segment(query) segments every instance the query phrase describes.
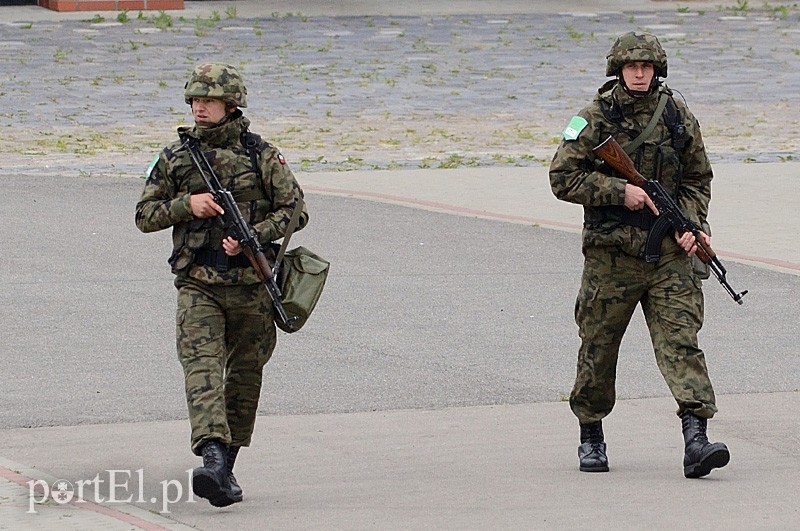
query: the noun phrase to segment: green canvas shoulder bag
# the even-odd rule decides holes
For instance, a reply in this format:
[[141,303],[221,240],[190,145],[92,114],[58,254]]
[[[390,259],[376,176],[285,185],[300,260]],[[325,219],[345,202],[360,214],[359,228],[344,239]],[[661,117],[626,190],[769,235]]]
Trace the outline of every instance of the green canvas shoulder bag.
[[281,294],[281,300],[289,320],[289,324],[283,322],[279,319],[275,320],[277,326],[286,333],[294,333],[303,327],[318,303],[327,279],[330,266],[328,261],[304,247],[299,246],[291,250],[287,250],[291,237],[297,226],[305,202],[301,197],[297,202],[281,246],[277,254],[273,273],[276,277]]

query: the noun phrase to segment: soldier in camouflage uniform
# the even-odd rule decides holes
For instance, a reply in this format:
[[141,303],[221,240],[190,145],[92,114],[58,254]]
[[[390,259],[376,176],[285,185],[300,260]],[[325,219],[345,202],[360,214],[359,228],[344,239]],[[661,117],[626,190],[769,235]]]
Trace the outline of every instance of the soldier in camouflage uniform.
[[[191,106],[195,126],[178,128],[180,139],[159,152],[150,168],[142,196],[136,207],[136,226],[145,233],[172,227],[173,251],[169,260],[177,289],[177,351],[183,368],[191,429],[191,450],[203,458],[203,466],[193,470],[194,494],[208,499],[213,506],[225,506],[242,500],[242,491],[232,471],[240,447],[250,445],[262,381],[262,370],[277,344],[271,299],[236,241],[228,235],[221,221],[222,208],[214,201],[183,143],[188,138],[196,139],[224,187],[233,193],[234,199],[265,249],[285,234],[293,209],[302,192],[280,151],[248,130],[250,123],[239,108],[246,107],[246,88],[237,69],[226,64],[203,64],[196,67],[185,87],[185,102]],[[297,228],[304,227],[309,217],[304,210]]]
[[628,183],[595,156],[592,150],[610,135],[628,152],[643,177],[659,180],[675,199],[685,215],[703,229],[702,236],[710,244],[707,216],[712,175],[698,123],[681,99],[674,98],[671,90],[659,79],[667,76],[667,57],[656,36],[631,32],[618,37],[607,57],[606,75],[615,77],[600,88],[594,100],[569,122],[550,168],[550,184],[556,198],[585,206],[582,245],[585,262],[575,312],[581,340],[575,381],[569,403],[580,424],[579,464],[582,472],[604,472],[609,470],[602,421],[614,407],[616,367],[621,340],[637,305],[641,305],[650,334],[657,364],[678,405],[685,443],[684,476],[701,477],[729,462],[729,451],[723,443],[709,443],[706,433],[707,420],[717,411],[713,389],[697,336],[703,322],[703,295],[700,281],[708,276],[695,257],[696,243],[692,233],[669,235],[660,242],[660,260],[654,263],[645,262],[645,244],[659,212],[643,190]]

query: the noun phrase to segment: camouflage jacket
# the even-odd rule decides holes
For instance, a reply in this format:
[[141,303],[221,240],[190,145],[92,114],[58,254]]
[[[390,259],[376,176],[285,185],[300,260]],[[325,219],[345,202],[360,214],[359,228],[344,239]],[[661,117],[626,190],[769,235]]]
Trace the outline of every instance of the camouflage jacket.
[[[252,284],[260,282],[252,267],[230,269],[223,274],[212,267],[194,264],[195,252],[199,249],[218,250],[227,232],[220,217],[201,219],[193,216],[190,205],[190,195],[209,191],[181,141],[176,141],[161,151],[151,166],[141,197],[136,206],[135,224],[142,232],[152,232],[172,227],[173,251],[169,260],[173,273],[192,277],[210,284]],[[254,148],[259,169],[254,167],[253,160],[243,144],[250,122],[237,110],[231,117],[220,125],[209,128],[179,128],[177,132],[199,139],[201,149],[211,164],[223,187],[231,191],[244,217],[255,230],[261,244],[265,246],[284,235],[297,199],[302,196],[302,191],[284,158],[275,147],[253,135],[259,142]],[[308,216],[304,210],[297,230],[307,224]]]
[[[643,256],[648,230],[627,223],[623,205],[626,179],[617,175],[591,151],[611,134],[624,147],[643,132],[655,111],[661,94],[666,93],[672,97],[671,91],[663,84],[651,95],[641,98],[635,98],[627,94],[615,79],[602,86],[592,103],[583,109],[578,116],[587,122],[581,131],[567,129],[551,163],[549,175],[552,192],[558,199],[584,205],[583,246],[617,246],[630,255]],[[684,147],[678,150],[673,144],[673,138],[663,114],[650,136],[630,155],[638,171],[646,178],[659,180],[678,201],[680,207],[686,216],[710,234],[710,230],[706,221],[711,192],[710,185],[713,175],[705,150],[698,122],[681,99],[672,98],[680,120],[685,128]],[[665,238],[662,247],[662,254],[678,251],[674,238]],[[584,123],[578,118],[579,125]]]

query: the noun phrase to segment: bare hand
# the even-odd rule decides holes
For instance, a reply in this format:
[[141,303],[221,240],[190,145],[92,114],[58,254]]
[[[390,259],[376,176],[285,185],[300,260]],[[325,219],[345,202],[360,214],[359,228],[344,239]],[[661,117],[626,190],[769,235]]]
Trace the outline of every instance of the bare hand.
[[214,201],[212,193],[202,193],[200,194],[195,194],[190,196],[190,204],[192,213],[195,217],[202,218],[208,218],[223,214],[224,214],[224,210]]
[[630,184],[626,184],[625,189],[624,206],[630,210],[639,210],[647,206],[655,215],[659,215],[659,211],[645,191],[640,187]]
[[239,242],[231,237],[227,237],[222,240],[222,245],[226,255],[231,256],[235,256],[239,254],[242,250]]
[[[694,256],[697,251],[697,242],[693,232],[686,232],[681,235],[676,233],[675,237],[678,244],[689,256]],[[712,239],[704,232],[700,231],[700,234],[704,242],[709,247]]]

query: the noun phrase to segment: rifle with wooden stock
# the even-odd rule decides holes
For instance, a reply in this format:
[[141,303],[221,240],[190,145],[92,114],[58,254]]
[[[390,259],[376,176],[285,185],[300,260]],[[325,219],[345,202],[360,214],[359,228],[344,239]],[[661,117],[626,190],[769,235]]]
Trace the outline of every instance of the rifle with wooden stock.
[[[727,272],[710,245],[706,243],[699,228],[683,214],[675,201],[659,181],[645,179],[636,169],[634,163],[613,137],[609,136],[606,140],[592,150],[613,169],[626,179],[632,184],[643,189],[654,203],[659,212],[658,220],[651,230],[658,234],[652,241],[660,247],[661,240],[669,229],[680,234],[691,232],[695,237],[697,249],[695,254],[699,260],[708,266],[710,270],[734,301],[741,305],[743,296],[748,293],[747,289],[737,294],[726,280]],[[658,262],[659,256],[658,251],[646,253],[646,260],[653,262]]]
[[223,209],[222,217],[225,225],[230,229],[234,238],[239,242],[243,252],[248,259],[271,298],[275,309],[282,324],[289,330],[293,330],[295,317],[289,318],[282,303],[282,295],[275,276],[261,245],[254,231],[245,220],[233,197],[232,193],[222,186],[214,170],[201,150],[197,141],[190,137],[185,137],[183,145],[191,156],[192,160],[217,204]]

